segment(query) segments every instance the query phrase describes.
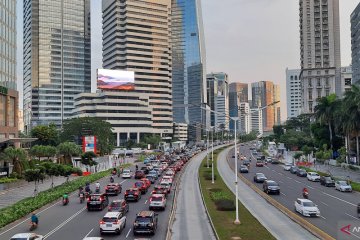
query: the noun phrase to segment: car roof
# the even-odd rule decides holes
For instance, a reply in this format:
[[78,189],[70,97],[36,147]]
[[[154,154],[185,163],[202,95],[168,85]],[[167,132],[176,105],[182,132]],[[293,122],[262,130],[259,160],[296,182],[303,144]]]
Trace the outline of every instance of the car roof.
[[120,203],[124,201],[124,199],[116,199],[118,200],[113,200],[112,203]]
[[11,238],[27,238],[33,234],[34,233],[18,233],[20,234],[16,234]]
[[310,174],[318,174],[315,172],[307,172]]
[[125,191],[138,191],[138,188],[130,188]]
[[142,211],[138,212],[137,216],[151,216],[155,213],[152,211]]
[[256,175],[265,175],[262,173],[256,173]]
[[116,217],[120,214],[122,213],[118,212],[107,212],[104,217],[113,218],[111,217]]
[[83,240],[104,240],[104,238],[100,237],[87,237],[83,238]]
[[266,180],[267,183],[276,183],[276,184],[278,183],[273,180]]
[[305,202],[312,203],[312,201],[308,199],[297,198],[299,199],[296,199],[302,202]]
[[164,197],[164,194],[152,194],[152,197]]

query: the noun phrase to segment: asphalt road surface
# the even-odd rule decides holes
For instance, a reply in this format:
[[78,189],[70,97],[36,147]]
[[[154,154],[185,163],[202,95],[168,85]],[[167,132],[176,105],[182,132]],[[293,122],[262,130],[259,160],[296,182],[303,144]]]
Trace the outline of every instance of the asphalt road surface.
[[[33,232],[43,235],[50,240],[80,240],[87,236],[92,237],[101,236],[99,230],[99,222],[106,213],[107,209],[100,211],[94,211],[88,212],[86,208],[86,203],[80,203],[76,192],[70,195],[70,201],[69,205],[65,206],[59,201],[38,211],[39,221],[39,227]],[[151,185],[147,193],[143,195],[139,202],[129,202],[129,211],[126,215],[126,226],[120,235],[103,235],[103,239],[135,239],[132,232],[132,225],[138,212],[144,210],[148,210],[149,204],[148,200],[155,184]],[[143,238],[160,240],[165,239],[169,220],[169,216],[172,206],[174,188],[168,196],[166,209],[163,211],[158,211],[158,227],[155,235],[137,235],[136,238]],[[9,239],[17,233],[29,232],[30,215],[22,220],[6,227],[0,232],[0,239]],[[136,181],[134,178],[125,180],[121,178],[115,177],[115,182],[121,183],[122,187],[122,193],[117,196],[109,196],[109,202],[116,199],[123,199],[125,190],[133,186]],[[100,181],[102,190],[108,182],[109,184],[110,174],[109,177],[105,178]],[[92,184],[92,191],[96,188]],[[133,172],[136,170],[132,168]]]
[[[298,198],[302,198],[302,188],[307,187],[309,191],[309,199],[318,205],[322,217],[313,218],[303,217],[308,221],[336,239],[341,239],[341,235],[338,235],[341,225],[347,223],[360,224],[360,218],[357,217],[356,208],[357,205],[360,201],[360,193],[356,192],[351,193],[347,192],[339,192],[333,187],[326,187],[317,182],[308,181],[306,177],[299,177],[284,170],[282,165],[274,164],[269,163],[263,167],[256,167],[255,164],[256,160],[252,159],[249,173],[242,173],[248,180],[253,181],[254,174],[258,172],[264,173],[267,179],[276,181],[280,185],[281,193],[280,195],[271,195],[274,199],[290,210],[294,211],[294,201]],[[250,149],[250,145],[245,144],[245,145],[240,146],[240,154],[247,158],[252,157]],[[229,152],[228,159],[229,164],[233,167],[235,161],[229,161],[234,154],[233,150]],[[262,183],[253,183],[260,189],[262,189]],[[239,159],[238,166],[242,163]]]

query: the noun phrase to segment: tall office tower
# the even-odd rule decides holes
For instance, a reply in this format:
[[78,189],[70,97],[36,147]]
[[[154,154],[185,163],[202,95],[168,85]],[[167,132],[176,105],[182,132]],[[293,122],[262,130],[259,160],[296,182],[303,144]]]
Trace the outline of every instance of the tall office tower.
[[301,112],[302,97],[301,96],[301,83],[300,76],[301,70],[299,69],[288,69],[287,67],[286,72],[286,92],[287,98],[286,96],[287,102],[286,101],[287,107],[287,119],[294,118],[292,117],[297,117]]
[[[229,84],[229,116],[232,117],[240,117],[239,111],[240,103],[247,103],[248,101],[248,85],[249,84],[245,83],[234,82]],[[229,126],[231,130],[234,130],[234,122],[230,120]],[[239,129],[239,126],[236,127]]]
[[[121,91],[116,90],[111,92],[112,98],[122,99],[112,105],[117,114],[113,121],[118,121],[115,130],[118,134],[125,133],[134,132],[138,134],[158,134],[167,139],[172,137],[173,129],[172,96],[172,85],[171,72],[172,66],[171,51],[171,0],[129,0],[125,1],[111,0],[104,0],[102,3],[103,21],[103,67],[107,69],[118,70],[125,70],[135,72],[135,90]],[[110,90],[102,94],[110,95]]]
[[[252,108],[260,108],[265,107],[275,102],[276,101],[275,96],[276,96],[275,92],[275,88],[273,82],[267,81],[259,81],[261,82],[256,82],[251,84],[252,90]],[[262,115],[263,131],[272,131],[275,124],[275,109],[276,105],[262,109]]]
[[215,111],[217,113],[211,112],[211,126],[215,126],[215,132],[224,129],[229,130],[229,96],[228,74],[221,72],[218,73],[207,74],[207,91],[208,97],[207,95],[209,105],[211,110]]
[[83,92],[91,92],[90,23],[90,0],[24,0],[23,4],[24,14],[24,26],[23,31],[24,35],[23,58],[24,64],[23,68],[24,78],[24,103],[23,107],[24,113],[25,132],[29,132],[34,125],[53,123],[60,127],[65,119],[70,118],[74,107],[74,96]]
[[274,84],[274,98],[273,102],[278,102],[273,106],[270,107],[274,108],[274,124],[276,125],[280,125],[281,123],[281,115],[280,98],[280,85]]
[[301,64],[301,75],[300,75],[302,87],[302,111],[305,113],[313,112],[315,106],[317,102],[317,98],[325,96],[335,92],[338,96],[342,96],[341,88],[340,69],[341,65],[340,50],[340,37],[339,14],[339,0],[300,0],[300,42]]
[[207,113],[205,111],[207,101],[206,84],[205,46],[203,29],[201,4],[201,0],[172,0],[172,78],[173,102],[174,106],[173,110],[174,122],[181,123],[185,123],[189,124],[189,141],[199,141],[202,133],[198,130],[207,125],[206,120]]
[[263,118],[264,120],[262,113],[264,112],[256,108],[251,108],[250,111],[250,129],[251,133],[253,131],[257,133],[262,135],[264,131],[263,126]]
[[249,103],[245,102],[241,102],[239,106],[239,115],[240,113],[239,120],[239,129],[240,130],[236,131],[242,134],[249,134],[251,130],[251,128],[250,123],[251,125],[250,116],[250,108]]
[[0,148],[2,148],[5,141],[4,140],[17,137],[18,133],[18,93],[16,90],[16,0],[8,0],[6,1],[0,1]]
[[359,85],[360,85],[360,23],[359,25],[360,19],[360,3],[359,3],[351,15],[351,42],[352,48],[351,46],[352,52],[352,59],[353,83]]

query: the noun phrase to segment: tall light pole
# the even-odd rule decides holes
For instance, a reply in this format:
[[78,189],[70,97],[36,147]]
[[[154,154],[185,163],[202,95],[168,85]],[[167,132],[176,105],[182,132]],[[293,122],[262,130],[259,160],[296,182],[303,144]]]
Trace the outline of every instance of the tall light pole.
[[207,139],[207,143],[206,146],[207,144],[207,149],[206,154],[207,152],[206,156],[207,154],[207,168],[209,168],[209,151],[208,147],[209,143],[209,132],[206,128]]
[[239,219],[239,210],[238,187],[238,178],[237,173],[238,169],[237,164],[238,161],[237,156],[237,131],[236,127],[238,119],[238,118],[235,117],[230,119],[234,120],[234,125],[235,135],[234,139],[235,157],[235,171],[234,169],[235,175],[235,182],[236,206],[236,218],[234,222],[234,224],[239,224],[241,223]]
[[212,136],[212,184],[214,184],[214,163],[213,148],[214,144],[213,140],[214,134],[214,129],[213,127]]

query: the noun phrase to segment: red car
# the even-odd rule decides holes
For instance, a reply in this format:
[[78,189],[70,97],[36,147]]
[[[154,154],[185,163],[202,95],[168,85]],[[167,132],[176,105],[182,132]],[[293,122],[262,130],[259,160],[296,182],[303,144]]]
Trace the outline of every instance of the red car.
[[147,178],[141,178],[143,179],[139,179],[147,185],[147,187],[148,189],[151,185],[151,181]]
[[106,185],[105,190],[106,194],[111,195],[115,195],[117,196],[120,192],[121,194],[122,189],[121,185],[118,183],[110,183],[112,184],[107,184],[107,187]]
[[139,189],[137,188],[130,188],[125,191],[124,198],[127,201],[139,201],[141,198],[141,193]]
[[153,189],[152,194],[162,194],[167,195],[168,191],[166,187],[165,189],[165,187],[160,185],[157,185],[154,187],[154,191]]
[[135,179],[140,179],[145,177],[145,175],[144,171],[140,170],[139,170],[135,172]]
[[264,166],[264,162],[260,160],[259,162],[259,159],[256,163],[256,167],[263,167]]
[[145,194],[147,192],[148,188],[147,184],[141,181],[137,181],[139,182],[135,182],[133,186],[133,188],[137,188],[142,192],[140,193]]

